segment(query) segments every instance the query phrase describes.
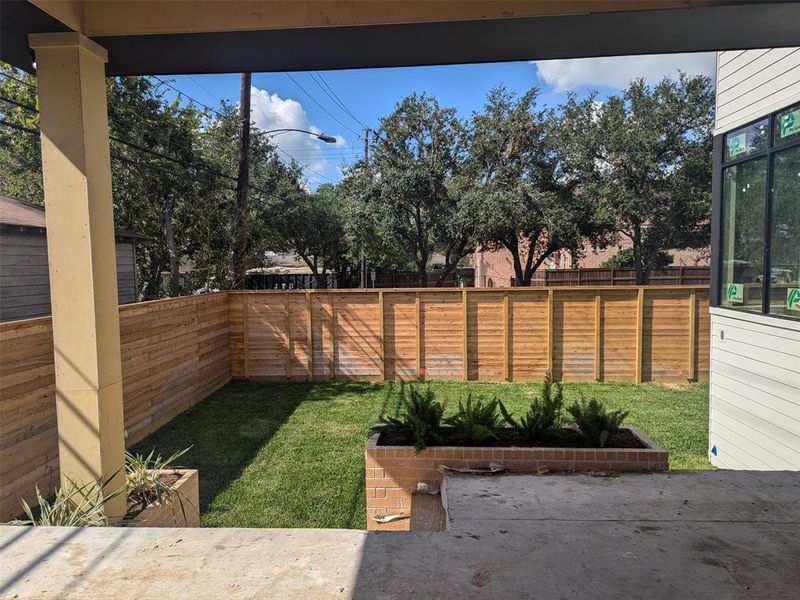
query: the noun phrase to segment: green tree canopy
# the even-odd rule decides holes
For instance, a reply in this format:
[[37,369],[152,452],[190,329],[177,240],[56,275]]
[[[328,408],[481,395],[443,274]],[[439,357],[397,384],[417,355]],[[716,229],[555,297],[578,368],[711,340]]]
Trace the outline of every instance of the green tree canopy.
[[559,131],[559,141],[567,159],[571,176],[580,187],[580,195],[598,201],[604,214],[612,220],[614,230],[631,241],[638,284],[646,283],[649,271],[656,266],[659,252],[671,248],[700,248],[709,244],[711,161],[714,96],[710,80],[705,76],[689,77],[681,74],[678,80],[665,79],[653,87],[641,80],[635,81],[621,94],[601,103],[594,93],[581,102],[572,96],[563,108],[563,121]]
[[553,131],[561,124],[553,110],[536,110],[535,103],[540,91],[536,87],[519,97],[501,87],[490,91],[483,111],[473,114],[469,129],[466,165],[456,181],[469,209],[465,212],[474,223],[477,239],[482,247],[493,249],[505,248],[511,253],[517,285],[529,285],[535,271],[547,257],[556,251],[564,249],[576,254],[582,250],[584,237],[594,237],[604,229],[591,198],[576,194],[576,182],[565,178],[561,170],[562,163]]

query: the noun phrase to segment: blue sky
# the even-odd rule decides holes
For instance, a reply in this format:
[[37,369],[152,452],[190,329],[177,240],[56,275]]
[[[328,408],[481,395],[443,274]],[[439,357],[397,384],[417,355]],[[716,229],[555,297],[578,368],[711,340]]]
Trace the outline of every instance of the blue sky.
[[[372,128],[377,127],[380,117],[390,113],[398,101],[412,92],[425,92],[436,97],[443,106],[453,106],[465,118],[482,107],[489,89],[501,85],[521,94],[534,85],[541,88],[540,105],[554,106],[564,101],[569,91],[583,95],[596,88],[603,97],[616,93],[633,77],[641,76],[652,82],[681,70],[691,74],[714,74],[714,54],[674,55],[626,57],[444,66],[350,70],[321,72],[319,83],[308,73],[253,73],[253,122],[262,129],[294,127],[323,132],[337,137],[337,144],[325,144],[304,134],[280,134],[274,138],[284,158],[293,157],[303,166],[308,185],[312,189],[321,183],[340,180],[340,166],[353,162],[363,153],[363,123]],[[214,107],[223,99],[238,103],[239,74],[216,75],[163,77],[178,89],[199,102]],[[349,116],[330,96],[335,95],[353,116]]]

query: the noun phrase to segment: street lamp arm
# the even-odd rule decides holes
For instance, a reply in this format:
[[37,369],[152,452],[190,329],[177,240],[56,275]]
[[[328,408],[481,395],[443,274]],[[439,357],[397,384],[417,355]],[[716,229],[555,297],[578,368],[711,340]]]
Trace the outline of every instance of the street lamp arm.
[[266,130],[259,130],[253,133],[256,135],[264,135],[288,132],[296,132],[308,134],[326,143],[336,143],[337,139],[332,136],[328,136],[324,134],[302,129],[292,128],[278,128],[280,129]]

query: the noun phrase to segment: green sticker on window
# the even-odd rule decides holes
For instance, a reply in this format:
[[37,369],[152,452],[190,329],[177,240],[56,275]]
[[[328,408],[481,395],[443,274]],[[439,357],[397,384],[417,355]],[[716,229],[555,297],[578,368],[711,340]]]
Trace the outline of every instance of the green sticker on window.
[[780,121],[780,137],[785,138],[800,132],[800,109],[798,109],[781,116]]
[[746,152],[746,132],[743,133],[729,137],[727,141],[728,147],[728,155],[730,159]]
[[787,288],[787,309],[794,311],[800,311],[800,288]]
[[726,297],[729,302],[733,302],[742,303],[744,300],[744,288],[743,284],[732,283],[727,286]]

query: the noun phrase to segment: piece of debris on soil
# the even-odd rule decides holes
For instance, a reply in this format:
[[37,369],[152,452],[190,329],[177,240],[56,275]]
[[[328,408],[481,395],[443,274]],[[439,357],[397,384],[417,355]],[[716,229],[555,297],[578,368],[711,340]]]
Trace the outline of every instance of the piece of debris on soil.
[[613,471],[592,471],[588,473],[588,474],[593,477],[619,477],[619,475]]
[[437,495],[440,493],[440,489],[434,486],[430,486],[424,482],[418,482],[414,494]]
[[537,467],[537,473],[541,475],[549,473],[550,471],[549,467],[546,465],[541,465]]
[[505,472],[506,468],[499,463],[491,462],[488,468],[471,468],[451,467],[443,465],[438,469],[441,471],[450,471],[463,474],[479,474],[483,475],[488,474],[495,474]]
[[409,518],[409,515],[403,514],[394,514],[395,515],[372,516],[373,520],[379,523],[383,524],[388,523],[402,519],[406,519]]

